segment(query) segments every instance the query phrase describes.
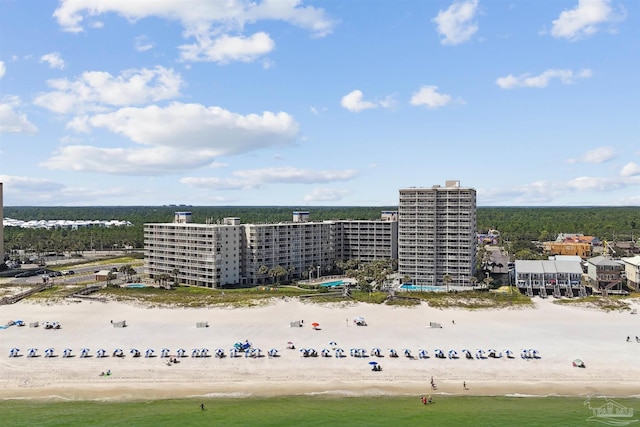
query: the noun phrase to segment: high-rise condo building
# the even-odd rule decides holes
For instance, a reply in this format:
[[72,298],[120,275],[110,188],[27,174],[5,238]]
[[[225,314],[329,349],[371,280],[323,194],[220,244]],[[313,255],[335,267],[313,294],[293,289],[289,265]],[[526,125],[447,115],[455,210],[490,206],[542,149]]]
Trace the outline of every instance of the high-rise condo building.
[[[446,181],[444,188],[438,185],[428,188],[415,187],[400,189],[398,212],[398,273],[404,278],[409,278],[414,285],[427,286],[472,286],[471,278],[475,276],[476,254],[476,189],[460,187],[460,181]],[[443,279],[446,274],[450,280],[447,284]]]
[[191,223],[191,212],[176,212],[173,223],[157,223],[145,224],[144,230],[145,252],[145,267],[152,278],[169,277],[177,279],[179,283],[215,288],[232,285],[253,285],[274,281],[269,270],[277,266],[282,267],[283,278],[292,279],[319,277],[335,269],[338,262],[354,259],[366,262],[397,259],[397,211],[384,211],[379,220],[361,220],[309,221],[309,212],[297,211],[293,213],[293,221],[261,224],[241,224],[240,218],[225,218],[219,223],[198,224]]

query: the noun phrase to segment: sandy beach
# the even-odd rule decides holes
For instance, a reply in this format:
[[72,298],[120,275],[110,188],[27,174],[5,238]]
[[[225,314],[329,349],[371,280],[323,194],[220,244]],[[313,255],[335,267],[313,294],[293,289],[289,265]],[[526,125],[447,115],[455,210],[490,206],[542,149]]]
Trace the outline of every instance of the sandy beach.
[[[424,304],[413,309],[364,304],[321,305],[293,300],[273,299],[268,305],[252,308],[154,308],[118,303],[87,302],[41,305],[23,302],[1,308],[3,322],[21,319],[28,325],[0,329],[0,398],[125,399],[152,399],[197,396],[262,396],[308,394],[382,395],[450,394],[455,395],[563,395],[578,396],[600,394],[615,397],[640,396],[640,345],[634,338],[640,335],[640,316],[627,313],[555,305],[549,300],[536,299],[536,308],[491,310],[433,309]],[[512,350],[514,358],[465,359],[461,350],[469,349],[475,357],[477,349]],[[247,341],[262,351],[262,357],[228,357],[234,343]],[[187,355],[169,366],[159,351],[166,346],[174,356],[179,348],[185,348]],[[303,357],[300,348],[329,349],[332,357]],[[435,359],[434,350],[457,350],[460,359]],[[521,359],[521,349],[537,349],[540,359]],[[209,348],[209,357],[190,357],[194,348]],[[368,357],[351,357],[351,348],[365,348]],[[586,363],[586,369],[572,367],[572,361],[578,357]],[[44,322],[60,322],[61,329],[44,329]],[[368,326],[355,326],[354,317],[364,316]],[[374,346],[381,348],[383,357],[368,356]],[[111,356],[115,348],[124,349],[125,358]],[[334,346],[345,350],[345,357],[335,358]],[[81,348],[89,348],[91,357],[79,358]],[[19,348],[21,357],[9,357],[10,348]],[[28,348],[38,348],[38,357],[27,357]],[[223,348],[227,357],[213,357],[216,348]],[[371,371],[371,361],[379,362],[382,372]],[[126,320],[126,328],[115,328],[111,322]],[[104,348],[108,357],[96,358],[96,349]],[[44,349],[55,348],[54,357],[44,357]],[[420,348],[428,351],[428,359],[417,358]],[[303,327],[290,327],[290,321],[304,320]],[[70,348],[74,357],[62,358],[63,349]],[[277,348],[279,357],[267,357],[269,349]],[[135,359],[129,351],[137,348],[143,355]],[[390,358],[388,348],[396,349],[400,357]],[[154,357],[144,357],[146,349],[155,349]],[[209,328],[196,328],[196,322],[208,322]],[[432,376],[438,389],[432,390],[429,382]],[[404,349],[409,349],[414,357],[404,357]],[[429,327],[431,322],[440,323],[442,328]],[[297,349],[286,349],[290,340]],[[112,376],[99,376],[110,369]],[[39,327],[28,326],[38,321]],[[637,300],[632,308],[640,308]]]

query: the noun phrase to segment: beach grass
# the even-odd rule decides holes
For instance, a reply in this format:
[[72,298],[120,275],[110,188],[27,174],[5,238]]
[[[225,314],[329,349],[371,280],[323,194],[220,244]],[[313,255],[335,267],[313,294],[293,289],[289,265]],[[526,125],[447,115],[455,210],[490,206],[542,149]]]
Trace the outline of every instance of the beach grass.
[[[338,425],[361,426],[417,425],[459,426],[466,425],[499,427],[504,426],[540,426],[545,425],[584,426],[592,413],[584,403],[586,398],[574,397],[540,397],[532,398],[510,397],[454,397],[434,396],[433,404],[423,405],[419,396],[401,397],[371,397],[291,396],[267,398],[209,398],[118,402],[106,401],[69,401],[5,400],[0,402],[0,409],[4,425],[21,426],[162,426],[194,426],[205,425],[228,426],[248,425],[261,426],[333,426]],[[640,408],[640,399],[614,399],[617,403],[629,408]],[[199,407],[202,402],[205,406],[204,411]]]
[[[349,297],[327,292],[323,289],[313,290],[290,286],[267,285],[235,289],[215,289],[182,285],[169,290],[151,286],[143,288],[122,288],[118,286],[105,287],[94,295],[122,302],[147,304],[151,306],[184,307],[194,308],[211,306],[246,307],[255,307],[267,304],[274,298],[305,298],[308,302],[323,303],[348,302],[358,302],[372,304],[385,304],[399,306],[414,306],[423,303],[437,309],[456,308],[470,309],[529,308],[533,306],[532,299],[518,292],[508,293],[471,291],[455,293],[433,292],[412,292],[399,298],[389,298],[386,292],[371,292],[352,290]],[[68,286],[55,286],[48,290],[32,295],[30,299],[39,301],[56,300],[63,298],[72,292],[94,282],[83,282]]]
[[489,309],[514,307],[529,308],[534,306],[531,298],[516,291],[509,293],[497,292],[467,291],[465,292],[452,293],[438,292],[411,292],[411,296],[419,298],[427,303],[432,307],[441,309],[450,308],[460,308],[472,310],[477,309]]
[[610,311],[621,311],[632,310],[628,301],[631,297],[629,296],[609,296],[605,297],[601,296],[591,296],[587,296],[587,297],[567,299],[558,299],[554,300],[554,304],[565,305],[570,305],[597,309],[609,312]]

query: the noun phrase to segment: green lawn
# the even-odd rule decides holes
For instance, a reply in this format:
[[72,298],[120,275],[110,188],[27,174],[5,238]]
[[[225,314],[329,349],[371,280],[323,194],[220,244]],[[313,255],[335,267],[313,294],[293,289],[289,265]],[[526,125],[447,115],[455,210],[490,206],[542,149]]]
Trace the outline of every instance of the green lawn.
[[[423,406],[419,396],[410,397],[346,398],[319,396],[309,397],[298,396],[270,398],[233,398],[161,400],[126,402],[77,401],[73,402],[53,402],[22,400],[10,400],[0,401],[0,411],[2,415],[2,426],[193,426],[205,425],[228,426],[342,426],[393,426],[416,425],[445,426],[582,426],[592,424],[586,421],[592,414],[584,404],[584,398],[568,398],[446,397],[434,396],[434,404]],[[614,399],[617,403],[636,409],[640,408],[640,399]],[[205,403],[205,410],[200,410],[200,403]],[[595,399],[594,406],[603,402]]]

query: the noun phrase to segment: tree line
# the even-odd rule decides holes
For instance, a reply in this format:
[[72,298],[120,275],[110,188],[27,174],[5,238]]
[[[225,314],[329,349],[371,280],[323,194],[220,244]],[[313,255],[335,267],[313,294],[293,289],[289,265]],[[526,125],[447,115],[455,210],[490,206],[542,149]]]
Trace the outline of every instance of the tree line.
[[[249,207],[123,206],[103,207],[4,207],[5,217],[26,221],[43,219],[90,220],[128,220],[134,225],[127,227],[94,227],[75,230],[63,229],[31,229],[12,227],[4,227],[5,249],[7,255],[17,250],[25,250],[35,253],[79,253],[90,250],[107,250],[144,247],[143,227],[145,223],[172,222],[174,213],[181,210],[192,212],[193,223],[216,223],[226,217],[239,217],[243,223],[265,223],[291,221],[293,210],[309,211],[311,221],[334,220],[370,220],[380,218],[381,211],[398,209],[395,207]],[[639,235],[640,217],[640,208],[636,207],[478,207],[477,212],[477,224],[479,233],[494,229],[500,231],[502,238],[519,247],[529,248],[532,241],[552,240],[560,233],[579,233],[596,236],[609,241],[638,239]]]

